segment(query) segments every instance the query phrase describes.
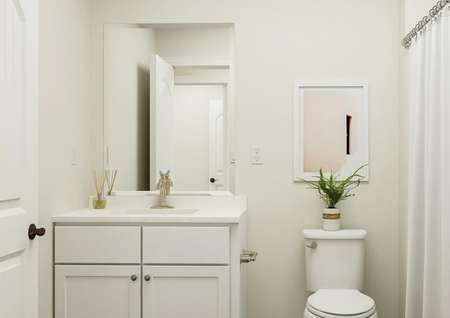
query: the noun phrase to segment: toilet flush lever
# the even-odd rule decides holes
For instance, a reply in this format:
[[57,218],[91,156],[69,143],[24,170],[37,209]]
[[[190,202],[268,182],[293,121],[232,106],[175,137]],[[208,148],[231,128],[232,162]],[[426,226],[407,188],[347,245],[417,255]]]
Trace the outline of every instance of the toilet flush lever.
[[246,263],[255,262],[258,254],[256,251],[243,250],[241,253],[240,258],[240,263]]
[[306,244],[306,248],[307,247],[311,249],[316,249],[318,245],[315,241],[311,241],[313,242]]

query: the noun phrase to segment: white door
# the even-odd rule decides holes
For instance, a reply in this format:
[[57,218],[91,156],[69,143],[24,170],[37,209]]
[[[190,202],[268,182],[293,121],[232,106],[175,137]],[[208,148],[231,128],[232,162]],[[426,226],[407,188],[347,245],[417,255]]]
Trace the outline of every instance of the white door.
[[141,313],[140,303],[141,287],[140,266],[102,265],[57,265],[55,268],[55,318],[141,318]]
[[230,305],[229,294],[229,267],[225,266],[144,266],[143,271],[143,318],[229,318]]
[[210,101],[209,120],[209,160],[210,190],[222,190],[226,189],[226,179],[225,154],[224,147],[225,143],[224,136],[224,121],[223,100],[221,99]]
[[36,243],[28,238],[28,226],[37,221],[37,112],[37,60],[38,0],[0,0],[0,318],[36,318],[38,309],[37,249]]
[[[151,57],[150,70],[150,189],[154,190],[158,178],[160,170],[169,170],[173,167],[172,163],[173,153],[173,103],[174,81],[174,70],[172,66],[157,55]],[[176,174],[173,172],[172,177]]]

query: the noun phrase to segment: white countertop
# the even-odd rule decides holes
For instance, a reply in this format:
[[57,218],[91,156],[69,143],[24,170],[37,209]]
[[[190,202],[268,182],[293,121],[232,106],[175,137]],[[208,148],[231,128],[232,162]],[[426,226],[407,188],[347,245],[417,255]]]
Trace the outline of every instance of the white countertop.
[[239,208],[227,208],[219,209],[209,208],[199,209],[192,213],[188,214],[178,214],[160,213],[153,213],[149,212],[148,214],[142,213],[137,214],[127,213],[127,210],[114,210],[110,209],[98,210],[87,208],[63,213],[53,216],[52,221],[55,223],[207,223],[232,224],[239,223],[247,209]]
[[184,194],[169,196],[167,200],[168,204],[175,207],[174,209],[151,209],[150,207],[157,205],[158,201],[158,196],[138,193],[135,192],[124,195],[116,195],[107,197],[107,208],[102,210],[98,210],[90,208],[86,208],[55,214],[51,220],[55,223],[156,223],[186,223],[235,224],[240,222],[245,214],[247,209],[247,202],[245,196],[222,195],[195,195],[191,192]]

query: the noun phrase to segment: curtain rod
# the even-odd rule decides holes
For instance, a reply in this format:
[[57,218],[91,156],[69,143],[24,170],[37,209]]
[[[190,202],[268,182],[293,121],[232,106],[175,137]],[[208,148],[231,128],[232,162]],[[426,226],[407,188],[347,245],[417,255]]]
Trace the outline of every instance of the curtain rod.
[[423,17],[415,26],[404,38],[402,41],[402,45],[406,48],[409,48],[411,44],[413,39],[428,23],[432,21],[432,19],[440,13],[442,9],[443,9],[447,6],[446,5],[450,3],[450,0],[439,0],[433,8],[429,10],[429,14],[428,15]]

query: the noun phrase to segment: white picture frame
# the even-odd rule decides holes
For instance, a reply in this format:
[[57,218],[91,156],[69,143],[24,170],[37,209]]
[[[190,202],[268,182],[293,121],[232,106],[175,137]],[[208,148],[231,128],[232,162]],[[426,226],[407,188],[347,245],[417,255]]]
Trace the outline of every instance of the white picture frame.
[[[368,166],[369,162],[369,84],[367,80],[352,81],[334,80],[318,81],[298,80],[294,82],[293,107],[293,178],[294,182],[301,182],[305,180],[315,181],[319,171],[312,171],[305,168],[305,107],[314,107],[305,104],[305,92],[316,90],[316,93],[322,89],[325,91],[351,90],[355,93],[360,94],[360,111],[359,115],[357,140],[355,142],[357,145],[355,153],[351,153],[347,150],[344,163],[337,172],[340,181],[346,178],[354,171],[361,166],[367,164],[367,166],[361,170],[360,174],[364,176],[363,181],[369,181],[369,170]],[[349,133],[347,127],[347,134]],[[349,139],[347,138],[347,144]]]

